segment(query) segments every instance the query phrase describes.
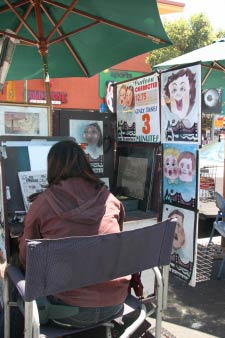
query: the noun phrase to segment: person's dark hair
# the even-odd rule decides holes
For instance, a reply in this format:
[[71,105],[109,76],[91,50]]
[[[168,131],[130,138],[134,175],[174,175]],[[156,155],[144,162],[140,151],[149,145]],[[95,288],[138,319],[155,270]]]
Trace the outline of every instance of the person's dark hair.
[[172,218],[177,215],[181,217],[183,222],[184,220],[184,214],[180,211],[177,209],[176,209],[171,212],[170,213],[168,216],[168,218]]
[[49,186],[53,184],[58,184],[61,180],[65,180],[72,177],[81,177],[96,185],[96,187],[100,186],[104,184],[95,174],[93,171],[84,151],[82,149],[75,141],[69,140],[64,140],[59,142],[58,142],[52,146],[48,154],[47,160],[48,164],[48,169],[47,178]]

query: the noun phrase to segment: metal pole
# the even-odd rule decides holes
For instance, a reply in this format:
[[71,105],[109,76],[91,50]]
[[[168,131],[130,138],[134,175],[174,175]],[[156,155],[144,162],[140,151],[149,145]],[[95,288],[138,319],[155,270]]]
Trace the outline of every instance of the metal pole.
[[48,132],[49,136],[52,136],[53,134],[53,127],[52,108],[51,94],[50,85],[50,81],[49,77],[48,68],[47,56],[45,54],[43,57],[42,55],[43,65],[43,69],[45,85],[46,103],[49,108],[48,113]]

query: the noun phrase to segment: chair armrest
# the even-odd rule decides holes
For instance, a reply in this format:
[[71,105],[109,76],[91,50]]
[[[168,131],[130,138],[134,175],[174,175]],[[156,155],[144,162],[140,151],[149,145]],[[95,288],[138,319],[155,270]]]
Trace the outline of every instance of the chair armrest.
[[22,272],[18,267],[12,265],[8,265],[6,269],[6,273],[12,282],[13,284],[17,289],[22,298],[24,299],[25,293],[25,277]]

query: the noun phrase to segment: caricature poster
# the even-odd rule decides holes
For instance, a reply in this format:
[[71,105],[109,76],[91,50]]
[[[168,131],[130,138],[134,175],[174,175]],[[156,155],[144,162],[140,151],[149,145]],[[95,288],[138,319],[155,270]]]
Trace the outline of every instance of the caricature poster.
[[171,272],[183,279],[193,286],[192,276],[194,276],[195,262],[194,256],[196,241],[196,233],[195,216],[195,212],[182,208],[166,204],[163,204],[163,220],[170,218],[176,218],[177,220],[174,236],[171,255],[170,268]]
[[164,203],[174,204],[175,205],[187,207],[195,209],[197,208],[197,190],[196,192],[197,184],[197,155],[198,145],[192,144],[176,144],[164,143],[163,146],[163,199]]
[[165,72],[161,74],[161,134],[162,142],[189,142],[201,144],[201,66],[199,65],[189,67]]
[[159,83],[157,74],[153,74],[148,76],[144,77],[117,85],[117,133],[118,141],[133,142],[137,142],[160,143],[160,128],[159,105]]
[[72,120],[71,118],[69,126],[69,135],[75,138],[77,143],[81,144],[83,149],[87,155],[88,158],[91,164],[92,168],[95,173],[104,173],[104,165],[103,142],[103,121],[81,120]]

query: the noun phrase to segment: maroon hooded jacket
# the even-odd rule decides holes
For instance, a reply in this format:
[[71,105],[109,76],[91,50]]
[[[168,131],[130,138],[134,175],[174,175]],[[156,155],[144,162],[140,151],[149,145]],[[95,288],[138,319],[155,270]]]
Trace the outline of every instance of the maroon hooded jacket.
[[[119,232],[122,227],[124,216],[124,210],[120,201],[107,190],[106,186],[97,188],[92,184],[82,178],[70,178],[59,183],[61,184],[53,185],[40,194],[32,204],[25,218],[25,224],[24,233],[19,240],[20,258],[21,262],[25,267],[26,251],[26,239],[32,239],[47,238],[52,239],[76,236],[88,236]],[[71,305],[85,307],[94,307],[111,306],[123,303],[128,293],[130,275],[99,284],[61,293],[54,296]]]

